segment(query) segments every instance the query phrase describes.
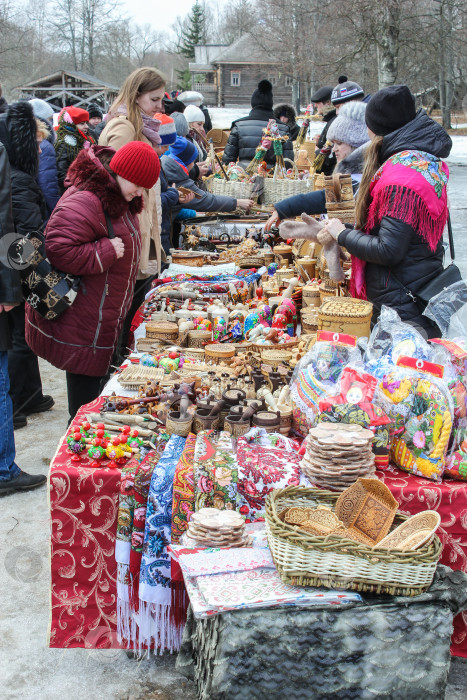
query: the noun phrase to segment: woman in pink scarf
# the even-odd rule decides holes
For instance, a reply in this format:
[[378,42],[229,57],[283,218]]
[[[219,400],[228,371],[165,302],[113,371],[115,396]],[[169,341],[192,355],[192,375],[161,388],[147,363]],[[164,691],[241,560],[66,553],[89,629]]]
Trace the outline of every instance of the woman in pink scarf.
[[352,280],[351,289],[353,296],[371,301],[374,307],[373,324],[376,320],[383,304],[394,308],[403,320],[417,327],[429,337],[435,337],[440,330],[424,315],[417,294],[426,284],[438,276],[443,268],[443,253],[442,238],[448,215],[447,193],[446,188],[449,175],[448,167],[441,159],[449,155],[453,143],[445,130],[421,109],[416,111],[414,97],[407,86],[397,85],[379,90],[368,103],[365,117],[371,142],[367,150],[365,166],[357,198],[356,216],[357,224],[355,229],[345,227],[338,219],[331,219],[326,228],[352,256]]

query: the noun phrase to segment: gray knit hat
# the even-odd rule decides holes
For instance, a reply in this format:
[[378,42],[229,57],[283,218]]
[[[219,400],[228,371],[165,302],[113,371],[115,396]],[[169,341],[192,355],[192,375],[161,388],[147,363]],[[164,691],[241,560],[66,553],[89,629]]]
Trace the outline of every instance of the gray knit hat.
[[178,136],[186,137],[189,132],[189,128],[187,120],[183,113],[174,112],[169,116],[174,120],[176,131]]
[[341,108],[336,118],[331,123],[327,133],[327,139],[331,141],[337,140],[350,145],[354,148],[358,148],[369,140],[365,119],[366,104],[358,101],[354,101],[344,104]]
[[34,98],[28,101],[31,104],[33,111],[35,117],[42,119],[45,121],[49,120],[53,115],[54,111],[50,104],[43,100],[38,98]]

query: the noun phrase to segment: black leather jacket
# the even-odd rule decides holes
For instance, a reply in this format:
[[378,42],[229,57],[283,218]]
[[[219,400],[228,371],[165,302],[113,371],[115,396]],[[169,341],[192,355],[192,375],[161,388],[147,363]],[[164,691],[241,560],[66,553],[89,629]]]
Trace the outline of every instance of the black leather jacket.
[[[443,268],[443,249],[441,240],[433,253],[417,231],[407,224],[394,218],[386,216],[382,218],[381,224],[367,235],[357,230],[347,229],[338,235],[338,242],[353,255],[367,262],[366,269],[366,280],[367,296],[374,306],[374,322],[377,317],[383,304],[394,308],[404,321],[408,321],[425,329],[429,335],[433,325],[428,319],[420,314],[419,308],[400,286],[397,279],[414,294],[439,274]],[[413,121],[384,138],[381,154],[381,162],[385,161],[393,154],[407,149],[422,150],[443,159],[449,155],[452,145],[452,141],[444,129],[427,115],[424,110],[420,110]]]
[[[263,135],[262,131],[267,125],[269,119],[275,119],[274,111],[258,107],[251,110],[248,117],[241,118],[233,122],[228,141],[224,151],[223,162],[227,164],[239,160],[239,164],[243,167],[247,166],[255,155],[256,149],[260,143]],[[294,159],[293,144],[287,125],[278,122],[280,134],[289,136],[289,140],[285,142],[283,149],[284,158]],[[272,147],[267,153],[265,160],[269,166],[275,164],[275,157]]]

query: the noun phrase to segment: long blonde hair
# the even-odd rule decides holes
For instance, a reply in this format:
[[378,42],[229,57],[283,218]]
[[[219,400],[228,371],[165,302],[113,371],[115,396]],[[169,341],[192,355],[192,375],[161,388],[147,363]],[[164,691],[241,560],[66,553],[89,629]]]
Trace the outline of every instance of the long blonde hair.
[[366,226],[370,202],[371,198],[370,193],[370,185],[374,175],[378,169],[382,164],[381,159],[381,149],[383,141],[383,136],[375,136],[371,141],[366,151],[365,158],[365,162],[361,182],[358,191],[356,201],[356,222],[358,230],[364,230]]
[[119,106],[125,105],[127,112],[127,117],[134,127],[136,132],[136,140],[142,140],[142,125],[141,111],[136,101],[140,95],[165,87],[167,81],[165,77],[159,70],[149,67],[144,67],[136,70],[127,77],[116,99],[110,108],[109,113],[111,118],[117,115]]

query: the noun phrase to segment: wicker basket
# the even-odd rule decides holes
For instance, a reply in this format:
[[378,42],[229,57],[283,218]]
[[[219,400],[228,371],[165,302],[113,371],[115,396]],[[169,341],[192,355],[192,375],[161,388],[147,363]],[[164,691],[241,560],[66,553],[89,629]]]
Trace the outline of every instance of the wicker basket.
[[204,348],[198,348],[188,347],[184,352],[185,357],[190,357],[195,359],[200,362],[204,362],[205,353]]
[[192,330],[188,332],[188,348],[204,348],[204,344],[211,342],[212,338],[212,334],[211,331],[205,330]]
[[306,257],[296,259],[296,265],[298,270],[300,271],[300,269],[304,270],[309,279],[314,278],[316,273],[316,258]]
[[[317,586],[392,595],[415,596],[427,590],[431,584],[442,549],[440,539],[435,536],[432,542],[414,551],[379,550],[336,535],[320,536],[312,535],[282,521],[278,516],[285,508],[295,506],[316,508],[319,504],[334,508],[339,494],[315,488],[291,487],[273,491],[267,496],[265,510],[268,542],[275,564],[283,582],[294,585]],[[398,512],[393,525],[398,525],[408,518]]]
[[267,349],[261,352],[261,358],[264,363],[271,365],[274,369],[281,364],[289,362],[292,358],[292,354],[289,350],[271,349],[271,346],[265,346]]
[[200,267],[204,265],[205,261],[205,257],[204,253],[197,252],[191,251],[174,251],[172,254],[172,262],[175,264],[189,266]]
[[319,330],[329,330],[334,332],[345,333],[360,337],[364,336],[369,337],[370,333],[370,326],[373,307],[370,302],[358,299],[343,297],[325,300],[318,311],[318,316],[319,320],[318,324]]
[[297,346],[299,342],[299,337],[292,339],[284,344],[272,345],[268,345],[256,343],[252,343],[252,350],[259,353],[263,357],[264,352],[274,350],[275,352],[282,353],[283,356],[290,355],[289,349]]
[[[247,179],[243,181],[236,179],[225,180],[224,178],[211,177],[204,180],[207,191],[215,195],[229,196],[238,199],[250,199],[255,185]],[[228,168],[227,173],[230,176],[234,170],[238,174],[242,175],[247,178],[246,172],[238,166]]]
[[319,286],[315,284],[310,285],[305,285],[302,290],[302,301],[303,307],[319,307],[321,303]]
[[329,218],[338,218],[343,224],[347,223],[353,225],[355,224],[356,218],[355,208],[351,208],[347,209],[341,209],[330,211],[328,213]]
[[146,338],[149,339],[168,340],[173,342],[177,341],[179,334],[178,324],[166,321],[157,321],[155,322],[148,322],[146,325]]
[[187,437],[191,430],[193,420],[191,416],[185,419],[180,420],[180,413],[177,411],[172,411],[168,413],[166,424],[166,432],[170,435],[174,434],[183,437]]
[[275,274],[275,279],[280,288],[281,287],[288,283],[289,280],[296,276],[295,268],[291,267],[283,268],[277,270]]
[[293,262],[293,247],[285,243],[281,243],[273,247],[275,248],[273,250],[275,256],[278,256],[283,259],[287,261],[290,266]]
[[294,161],[286,158],[284,161],[290,163],[294,170],[295,178],[291,179],[287,177],[283,178],[279,178],[276,174],[271,178],[265,178],[264,184],[264,188],[262,196],[262,204],[267,205],[275,203],[293,195],[302,194],[313,191],[313,183],[311,179],[301,180],[297,179],[298,171]]
[[320,299],[321,303],[320,308],[323,303],[327,301],[331,298],[336,298],[339,296],[339,292],[338,288],[330,287],[323,285],[319,289]]
[[262,267],[264,264],[264,258],[259,256],[251,256],[243,259],[237,264],[241,269],[258,268]]
[[216,364],[225,360],[230,359],[235,356],[235,347],[231,344],[226,343],[222,344],[212,344],[206,345],[204,350],[205,354],[206,361],[210,361]]
[[318,329],[318,311],[313,308],[306,307],[300,311],[301,323],[301,328],[304,333],[315,333]]

